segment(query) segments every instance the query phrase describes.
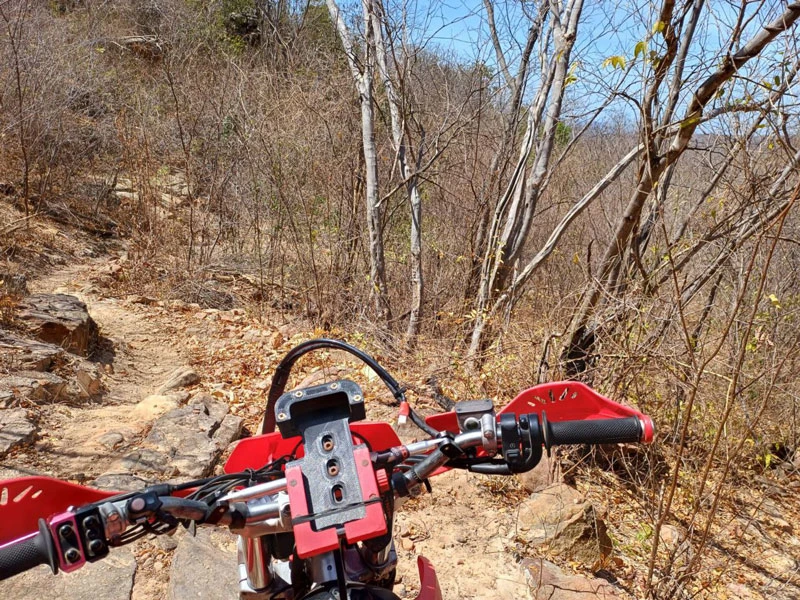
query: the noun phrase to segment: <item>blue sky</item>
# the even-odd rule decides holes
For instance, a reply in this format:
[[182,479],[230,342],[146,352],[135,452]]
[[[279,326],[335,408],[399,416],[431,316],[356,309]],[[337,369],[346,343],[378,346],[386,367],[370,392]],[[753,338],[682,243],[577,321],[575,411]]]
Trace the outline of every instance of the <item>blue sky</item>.
[[[660,4],[633,0],[585,0],[578,41],[572,55],[578,79],[570,94],[583,111],[600,102],[609,86],[622,80],[623,71],[601,66],[608,56],[621,55],[631,62],[637,43],[651,36],[653,25],[657,21]],[[482,0],[448,0],[441,2],[418,0],[413,11],[416,15],[410,26],[409,35],[414,42],[451,53],[458,61],[471,62],[479,60],[493,68],[497,63],[489,37],[484,6]],[[740,3],[736,0],[707,0],[704,16],[695,35],[695,43],[687,61],[686,77],[695,80],[684,92],[687,98],[698,81],[708,75],[717,65],[726,46],[731,25],[735,22]],[[513,61],[524,43],[529,21],[520,0],[494,0],[497,26],[508,52],[507,59]],[[749,24],[742,38],[745,42],[768,20],[772,19],[784,9],[782,0],[766,0],[764,4],[753,2],[748,4],[748,11],[760,10],[761,14]],[[634,98],[641,92],[641,83],[647,69],[641,60],[635,69],[625,76],[626,89]],[[776,61],[783,46],[773,43],[764,54],[764,60]],[[636,111],[632,102],[620,99],[616,104],[622,113],[632,116]],[[730,100],[744,96],[742,79],[737,88],[729,86]],[[757,75],[771,80],[780,71],[764,69]],[[658,49],[659,36],[648,41],[648,49]],[[747,67],[752,68],[755,60]]]

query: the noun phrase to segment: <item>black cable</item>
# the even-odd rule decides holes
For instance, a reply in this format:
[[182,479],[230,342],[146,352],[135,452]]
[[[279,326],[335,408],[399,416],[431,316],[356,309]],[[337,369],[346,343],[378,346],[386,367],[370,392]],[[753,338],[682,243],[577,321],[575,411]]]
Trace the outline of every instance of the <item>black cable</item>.
[[372,446],[366,438],[360,434],[354,431],[351,431],[351,435],[356,438],[367,447],[370,452],[374,451],[373,450]]
[[412,421],[416,426],[424,431],[428,434],[434,437],[440,433],[439,431],[428,425],[409,405],[409,416]]
[[[374,371],[389,389],[399,403],[406,402],[405,391],[395,379],[372,357],[356,347],[339,340],[322,338],[304,342],[290,350],[281,361],[275,371],[266,403],[261,433],[272,433],[275,429],[275,404],[280,396],[284,393],[292,367],[301,356],[312,351],[329,348],[343,350],[357,357]],[[409,405],[409,416],[414,424],[428,434],[434,436],[440,432],[429,426]]]

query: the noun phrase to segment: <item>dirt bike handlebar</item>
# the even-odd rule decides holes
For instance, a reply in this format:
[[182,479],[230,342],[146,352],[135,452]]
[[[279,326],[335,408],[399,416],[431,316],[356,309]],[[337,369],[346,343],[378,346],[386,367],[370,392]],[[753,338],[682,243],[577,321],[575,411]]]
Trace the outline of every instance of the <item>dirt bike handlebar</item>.
[[40,518],[38,532],[26,538],[0,546],[0,581],[43,564],[49,566],[54,574],[58,572],[58,561],[51,533],[45,520]]
[[[411,410],[410,417],[432,437],[403,446],[387,423],[363,424],[389,430],[370,444],[368,430],[350,429],[348,423],[365,419],[362,391],[353,382],[341,381],[281,395],[293,364],[308,351],[324,348],[346,349],[372,367],[400,402],[402,415],[409,411],[401,386],[367,354],[335,340],[311,340],[292,350],[277,368],[269,398],[264,430],[273,431],[277,415],[281,432],[260,437],[267,446],[242,445],[250,459],[227,462],[240,465],[224,475],[179,485],[159,484],[138,492],[116,495],[49,479],[50,485],[71,486],[72,509],[66,502],[51,504],[54,516],[38,520],[39,531],[25,535],[33,528],[34,513],[12,532],[24,536],[0,546],[0,581],[44,563],[54,571],[72,571],[107,555],[109,546],[123,545],[148,533],[160,534],[173,530],[181,522],[227,527],[246,538],[290,531],[297,537],[298,529],[318,518],[328,519],[359,504],[360,498],[352,498],[342,507],[309,508],[305,502],[297,504],[298,512],[293,516],[295,504],[287,481],[301,491],[300,498],[308,498],[297,483],[305,477],[299,463],[315,453],[328,461],[335,444],[326,450],[314,427],[322,426],[339,435],[345,452],[329,462],[335,466],[326,474],[352,487],[353,477],[358,476],[356,489],[364,493],[362,476],[375,481],[374,497],[408,496],[432,476],[454,467],[485,474],[508,475],[530,471],[553,446],[568,444],[603,444],[652,441],[654,425],[648,416],[604,398],[576,381],[555,383],[526,390],[496,415],[491,399],[459,402],[453,412],[428,417],[427,424]],[[354,471],[344,481],[338,461],[357,463],[369,473]],[[297,450],[303,442],[305,458],[297,459]],[[294,437],[302,433],[304,438],[291,450]],[[318,442],[325,452],[314,450]],[[351,524],[350,515],[341,522]]]

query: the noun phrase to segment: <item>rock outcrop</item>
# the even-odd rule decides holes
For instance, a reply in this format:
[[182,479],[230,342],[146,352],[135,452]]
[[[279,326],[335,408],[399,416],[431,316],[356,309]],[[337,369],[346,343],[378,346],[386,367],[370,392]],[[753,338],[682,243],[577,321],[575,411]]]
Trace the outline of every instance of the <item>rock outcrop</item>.
[[32,442],[38,432],[38,428],[34,421],[29,415],[27,410],[20,408],[7,410],[0,410],[0,457],[4,455],[9,451],[15,448]]
[[565,559],[576,561],[590,568],[600,568],[611,554],[612,543],[607,533],[605,523],[597,516],[595,508],[578,492],[561,482],[548,487],[537,493],[521,504],[519,511],[520,536],[529,544],[542,547],[550,553]]
[[523,566],[525,568],[531,590],[534,600],[614,600],[621,597],[614,586],[602,579],[566,574],[557,566],[549,561],[536,559],[524,561]]
[[98,339],[98,327],[87,311],[86,305],[74,296],[63,294],[35,294],[25,298],[20,304],[19,318],[31,335],[41,341],[59,346],[72,353],[81,356],[88,356],[94,348]]
[[9,599],[22,600],[38,598],[65,600],[101,599],[106,600],[130,600],[137,566],[136,561],[130,548],[115,548],[108,557],[99,562],[87,564],[75,573],[53,575],[48,567],[41,566],[4,581],[0,582],[0,597]]
[[35,294],[21,301],[17,321],[29,335],[0,329],[0,363],[8,374],[0,378],[0,408],[12,408],[26,403],[43,404],[56,402],[79,401],[98,397],[103,391],[101,366],[87,358],[93,351],[98,341],[98,327],[89,315],[85,304],[75,297],[63,294]]
[[190,400],[187,405],[170,410],[156,420],[146,438],[119,462],[114,472],[118,474],[134,474],[147,478],[162,479],[166,477],[195,478],[209,475],[224,449],[240,435],[242,424],[241,418],[228,414],[228,405],[205,394],[199,394]]
[[227,531],[198,528],[196,538],[186,534],[181,537],[173,558],[167,599],[172,600],[184,600],[192,598],[202,598],[206,600],[235,600],[239,599],[238,588],[239,580],[234,536]]
[[57,366],[63,360],[64,350],[57,345],[23,337],[7,331],[0,330],[0,361],[14,369],[37,371],[42,372],[49,371]]

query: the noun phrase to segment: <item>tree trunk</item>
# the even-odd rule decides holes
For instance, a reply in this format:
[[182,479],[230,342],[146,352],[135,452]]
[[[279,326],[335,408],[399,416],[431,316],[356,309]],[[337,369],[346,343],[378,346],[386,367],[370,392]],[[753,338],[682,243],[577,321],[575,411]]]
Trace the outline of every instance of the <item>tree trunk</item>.
[[373,24],[370,14],[369,0],[362,0],[362,8],[365,31],[365,42],[358,58],[354,49],[354,43],[335,0],[326,0],[329,12],[343,46],[358,93],[361,110],[362,143],[365,166],[365,197],[369,246],[368,250],[370,261],[370,292],[374,302],[377,320],[387,327],[392,317],[386,277],[382,225],[382,210],[378,190],[378,171],[374,129],[373,85],[375,53]]
[[[419,332],[424,294],[424,287],[422,257],[421,216],[421,201],[416,174],[409,165],[406,142],[401,113],[401,104],[388,68],[387,51],[383,30],[385,23],[381,5],[374,0],[364,0],[370,3],[370,8],[377,63],[389,103],[393,146],[399,165],[400,176],[405,182],[410,206],[411,220],[410,230],[411,286],[411,303],[408,326],[406,330],[406,342],[412,346]],[[417,166],[421,163],[424,149],[421,143],[417,153]]]

